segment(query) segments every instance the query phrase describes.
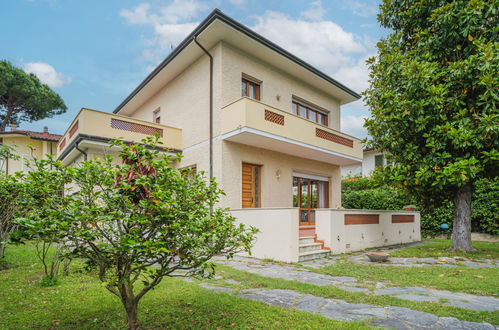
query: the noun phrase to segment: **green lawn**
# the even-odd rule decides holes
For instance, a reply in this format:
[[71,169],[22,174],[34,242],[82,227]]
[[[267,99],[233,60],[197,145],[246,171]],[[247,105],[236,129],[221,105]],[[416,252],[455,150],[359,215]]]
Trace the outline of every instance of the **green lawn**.
[[[333,286],[320,286],[294,281],[265,277],[242,271],[223,265],[218,265],[219,273],[223,278],[210,281],[213,283],[233,288],[235,290],[251,288],[288,289],[323,297],[330,298],[341,299],[351,303],[361,303],[382,306],[397,306],[404,307],[441,316],[455,317],[464,320],[476,322],[488,322],[494,324],[499,325],[499,312],[482,312],[444,305],[440,303],[432,302],[414,302],[397,298],[387,295],[372,295],[359,292],[349,292]],[[223,282],[228,278],[241,282],[237,284],[230,284]],[[383,267],[372,267],[375,268],[385,268]]]
[[[389,282],[393,285],[402,286],[417,286],[489,296],[497,295],[499,291],[498,281],[499,275],[499,268],[473,268],[461,266],[455,267],[432,266],[418,267],[408,267],[363,265],[357,264],[345,258],[337,263],[319,269],[311,270],[335,276],[351,276],[356,278],[360,281],[374,281]],[[391,256],[398,257],[418,258],[429,257],[449,257],[458,256],[465,260],[472,260],[483,258],[495,259],[499,258],[499,244],[487,242],[473,242],[476,251],[468,253],[446,251],[451,244],[450,240],[434,240],[430,243],[389,252]]]
[[[77,265],[72,268],[80,271],[63,278],[58,286],[42,287],[39,283],[42,276],[41,266],[35,259],[34,250],[31,245],[17,247],[9,247],[7,251],[7,262],[15,267],[0,271],[0,329],[17,329],[30,328],[53,329],[57,328],[66,329],[117,329],[123,326],[124,314],[120,302],[103,288],[96,278],[84,272]],[[315,329],[319,328],[342,329],[360,329],[368,327],[361,323],[335,321],[308,313],[283,309],[239,298],[226,294],[217,294],[191,283],[187,283],[179,279],[166,279],[158,287],[143,298],[139,307],[139,315],[143,328],[162,329],[166,328],[185,329],[199,328],[204,329],[231,328],[246,329]]]
[[432,243],[412,247],[390,252],[391,255],[397,257],[447,257],[458,256],[471,259],[479,258],[492,259],[499,259],[499,243],[485,242],[473,242],[473,246],[475,251],[467,253],[456,251],[451,252],[447,250],[451,245],[451,241],[444,239],[431,239]]
[[357,278],[360,281],[376,281],[387,282],[397,286],[415,286],[432,288],[444,290],[490,296],[497,294],[499,289],[498,281],[499,275],[499,268],[482,268],[478,269],[466,267],[448,267],[436,266],[414,267],[381,266],[367,265],[360,265],[348,260],[344,260],[315,271],[334,276],[349,276]]

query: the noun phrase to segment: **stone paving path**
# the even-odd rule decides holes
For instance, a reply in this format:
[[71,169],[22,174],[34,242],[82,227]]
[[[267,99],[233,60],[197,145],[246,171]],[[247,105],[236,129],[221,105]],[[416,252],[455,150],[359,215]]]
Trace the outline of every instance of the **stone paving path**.
[[[407,308],[391,306],[383,307],[366,304],[356,304],[348,303],[342,300],[334,299],[328,299],[307,294],[303,294],[292,290],[270,289],[245,289],[234,295],[239,297],[263,302],[267,304],[285,308],[309,312],[319,314],[331,319],[347,321],[368,321],[372,326],[390,329],[485,329],[495,330],[496,329],[492,324],[462,321],[452,317],[440,317],[427,313],[412,310]],[[201,285],[206,288],[218,292],[225,292],[233,295],[232,289],[202,283]],[[230,283],[234,283],[233,279]]]
[[438,302],[442,299],[442,304],[479,311],[495,311],[499,310],[499,298],[474,295],[465,293],[459,293],[442,290],[431,289],[415,287],[388,287],[389,283],[374,283],[375,288],[372,291],[367,288],[361,287],[356,278],[350,277],[333,276],[311,272],[304,268],[298,268],[288,264],[263,263],[256,259],[240,257],[231,260],[227,260],[223,258],[217,258],[216,261],[240,270],[272,278],[279,278],[301,282],[321,286],[334,286],[341,289],[354,292],[362,292],[368,294],[381,295],[385,294],[394,296],[401,299],[413,301],[427,301]]

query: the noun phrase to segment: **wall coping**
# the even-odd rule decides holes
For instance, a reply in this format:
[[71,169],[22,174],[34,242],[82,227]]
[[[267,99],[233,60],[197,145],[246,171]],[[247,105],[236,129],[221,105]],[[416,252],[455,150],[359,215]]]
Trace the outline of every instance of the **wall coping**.
[[263,208],[234,208],[229,210],[232,211],[246,211],[263,210],[298,210],[298,208],[296,207],[265,207]]
[[420,211],[397,210],[381,210],[361,209],[345,209],[325,208],[319,208],[314,210],[319,211],[325,211],[346,212],[369,212],[373,213],[377,212],[392,213],[405,213],[409,214],[420,213]]

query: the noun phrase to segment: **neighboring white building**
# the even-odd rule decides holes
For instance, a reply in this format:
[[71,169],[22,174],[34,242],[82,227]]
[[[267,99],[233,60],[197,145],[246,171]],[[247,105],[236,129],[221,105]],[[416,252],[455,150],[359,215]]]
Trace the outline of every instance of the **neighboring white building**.
[[342,166],[341,171],[342,177],[352,176],[356,176],[369,177],[376,167],[381,166],[387,165],[386,158],[382,152],[374,150],[363,150],[363,160],[361,165],[356,164],[344,166]]

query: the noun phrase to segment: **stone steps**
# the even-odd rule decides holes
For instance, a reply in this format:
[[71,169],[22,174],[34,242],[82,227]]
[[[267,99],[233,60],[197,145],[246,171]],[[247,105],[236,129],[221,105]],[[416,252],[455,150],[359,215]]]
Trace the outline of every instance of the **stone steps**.
[[299,262],[304,261],[312,260],[325,257],[330,254],[330,250],[323,248],[323,242],[318,242],[315,236],[304,236],[299,238]]
[[322,246],[322,244],[320,243],[308,243],[304,244],[300,244],[299,247],[299,251],[300,253],[305,252],[309,252],[314,251],[321,250]]

